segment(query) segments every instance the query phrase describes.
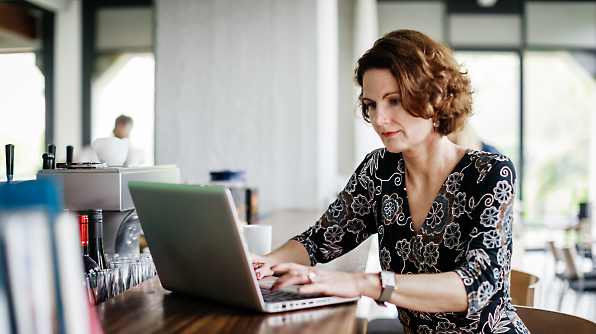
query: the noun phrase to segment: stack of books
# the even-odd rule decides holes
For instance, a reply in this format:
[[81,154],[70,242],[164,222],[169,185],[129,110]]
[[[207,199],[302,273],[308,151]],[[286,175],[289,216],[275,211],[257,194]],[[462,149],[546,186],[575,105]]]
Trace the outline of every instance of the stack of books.
[[0,333],[103,333],[95,307],[90,304],[84,284],[84,274],[80,246],[80,238],[77,221],[63,209],[61,186],[50,181],[36,180],[0,185]]

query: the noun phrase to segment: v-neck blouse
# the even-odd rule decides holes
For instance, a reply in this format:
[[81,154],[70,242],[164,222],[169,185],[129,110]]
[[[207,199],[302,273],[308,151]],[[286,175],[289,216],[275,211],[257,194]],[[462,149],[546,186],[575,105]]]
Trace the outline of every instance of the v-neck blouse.
[[[409,219],[408,225],[412,233],[417,234],[415,235],[424,233],[423,229],[422,229],[427,222],[428,221],[432,223],[433,215],[437,215],[435,203],[437,203],[437,196],[425,218],[423,224],[418,232],[415,231],[413,224],[411,220],[411,214],[406,183],[406,177],[405,168],[400,168],[402,176],[401,177],[403,181],[403,209],[405,214]],[[465,158],[467,153],[471,151],[470,149],[466,149],[466,154],[461,158],[448,176],[444,183],[439,191],[439,195],[444,188],[446,182],[450,177],[453,178],[451,175],[458,172],[462,170],[462,164],[464,164],[466,159]],[[384,154],[390,154],[392,153],[386,152]],[[403,156],[401,161],[403,165]]]
[[304,245],[310,256],[312,265],[332,260],[352,250],[374,233],[378,233],[381,268],[400,274],[424,274],[454,271],[461,277],[468,294],[468,311],[460,313],[451,312],[431,313],[399,308],[399,318],[407,333],[529,333],[511,305],[509,280],[512,244],[513,207],[516,177],[513,163],[503,155],[468,150],[444,182],[418,233],[413,230],[406,191],[404,162],[401,153],[391,153],[384,148],[371,152],[358,167],[338,197],[315,224],[303,233],[293,238]]

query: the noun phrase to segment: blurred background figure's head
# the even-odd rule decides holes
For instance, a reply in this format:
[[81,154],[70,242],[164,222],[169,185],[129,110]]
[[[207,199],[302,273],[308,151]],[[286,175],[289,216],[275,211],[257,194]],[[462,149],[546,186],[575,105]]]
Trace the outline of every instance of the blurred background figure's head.
[[117,137],[121,139],[126,138],[128,138],[132,127],[133,122],[131,117],[123,115],[120,115],[120,116],[116,118],[115,124],[113,132],[115,137]]

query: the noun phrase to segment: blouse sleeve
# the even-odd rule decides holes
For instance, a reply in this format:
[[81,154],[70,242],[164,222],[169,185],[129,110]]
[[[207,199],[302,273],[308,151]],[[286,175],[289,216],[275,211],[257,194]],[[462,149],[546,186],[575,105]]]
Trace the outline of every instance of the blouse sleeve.
[[480,173],[473,192],[469,202],[470,210],[468,214],[472,225],[470,229],[469,242],[464,261],[455,271],[462,279],[468,294],[468,315],[474,314],[482,310],[492,298],[495,293],[504,288],[504,278],[509,275],[512,246],[512,226],[516,176],[513,163],[508,159],[498,155],[485,155],[477,159],[475,166]]
[[373,162],[376,150],[368,155],[352,175],[344,189],[340,193],[334,202],[330,204],[327,210],[316,223],[301,234],[291,239],[301,242],[309,253],[312,267],[319,262],[325,263],[351,251],[368,238],[371,234],[376,232],[376,224],[373,204],[375,191],[374,183],[367,172],[372,170],[371,166]]

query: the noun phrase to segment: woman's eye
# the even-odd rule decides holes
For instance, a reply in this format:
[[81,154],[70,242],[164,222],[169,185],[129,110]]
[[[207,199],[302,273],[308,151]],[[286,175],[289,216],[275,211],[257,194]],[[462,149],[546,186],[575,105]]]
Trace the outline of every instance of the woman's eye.
[[391,99],[390,102],[395,105],[400,103],[400,100],[396,99]]
[[366,104],[367,108],[372,109],[376,108],[376,103],[373,102],[371,103]]

